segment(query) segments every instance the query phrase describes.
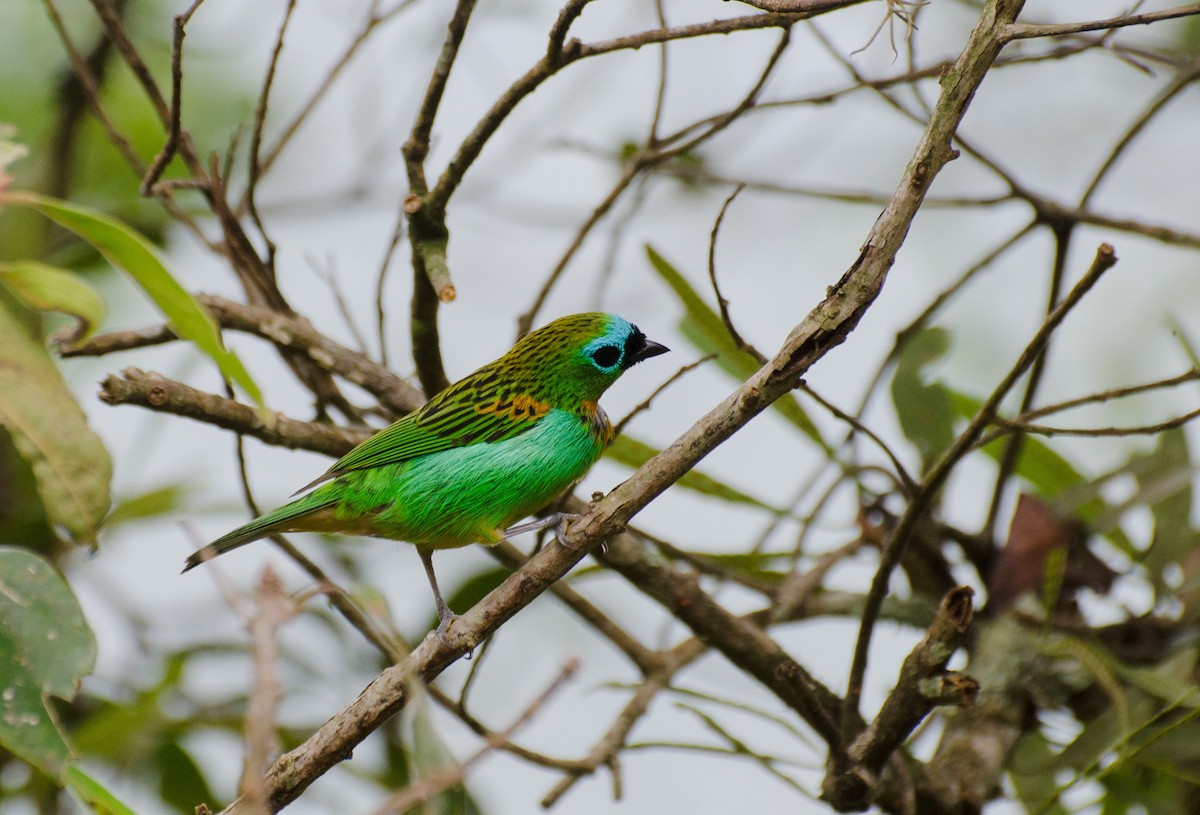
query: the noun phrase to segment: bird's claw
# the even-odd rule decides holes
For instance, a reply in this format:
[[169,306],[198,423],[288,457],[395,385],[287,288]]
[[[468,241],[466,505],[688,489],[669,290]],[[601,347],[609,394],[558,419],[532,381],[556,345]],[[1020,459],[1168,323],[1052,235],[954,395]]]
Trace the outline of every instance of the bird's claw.
[[[449,627],[453,622],[459,619],[460,615],[446,609],[446,614],[440,615],[440,621],[438,626],[434,632],[441,644],[445,647],[452,650],[456,647],[450,640],[447,635]],[[473,648],[468,648],[465,653],[465,658],[469,660],[473,655]]]
[[574,550],[579,547],[565,543],[565,536],[570,522],[579,518],[578,514],[558,512],[523,524],[514,525],[503,531],[503,537],[509,537],[529,532],[550,528],[554,528],[554,537],[557,542],[566,548]]
[[554,537],[557,543],[567,549],[573,551],[577,551],[580,547],[566,542],[565,536],[568,529],[569,523],[579,518],[578,514],[558,513],[559,517],[558,521],[554,526]]

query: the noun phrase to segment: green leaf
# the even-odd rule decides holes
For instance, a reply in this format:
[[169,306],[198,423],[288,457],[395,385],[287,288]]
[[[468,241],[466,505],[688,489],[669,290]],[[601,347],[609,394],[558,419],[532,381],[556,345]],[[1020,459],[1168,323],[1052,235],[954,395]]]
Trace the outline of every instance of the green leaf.
[[72,734],[74,744],[82,754],[101,759],[115,766],[124,767],[132,763],[142,765],[150,760],[148,752],[155,743],[166,739],[174,724],[163,711],[162,700],[164,694],[177,692],[186,662],[185,655],[174,654],[165,662],[161,679],[152,686],[138,691],[133,697],[124,699],[119,702],[99,701],[90,715],[77,726]]
[[[1172,315],[1169,320],[1172,335],[1176,337],[1184,353],[1194,368],[1200,368],[1200,351],[1192,341],[1181,323]],[[1191,18],[1194,21],[1200,18]]]
[[[442,740],[433,722],[427,693],[416,693],[401,715],[403,728],[406,732],[406,755],[409,762],[409,774],[414,783],[433,777],[456,766],[453,756]],[[417,810],[426,815],[474,815],[480,811],[465,784],[459,782],[426,802]]]
[[1139,489],[1153,514],[1155,523],[1153,537],[1143,561],[1156,583],[1161,587],[1163,571],[1170,566],[1180,564],[1188,553],[1195,549],[1200,536],[1191,526],[1193,498],[1192,480],[1194,467],[1190,459],[1186,434],[1183,428],[1175,428],[1160,434],[1156,450],[1141,459],[1136,473]]
[[[735,380],[744,381],[759,369],[760,365],[753,356],[740,348],[734,341],[719,314],[711,308],[672,264],[647,245],[646,252],[652,267],[674,292],[685,308],[685,314],[679,325],[684,336],[704,353],[717,354],[717,364]],[[789,393],[774,402],[772,407],[791,423],[828,453],[833,451],[795,397]]]
[[73,329],[53,337],[57,343],[78,343],[94,333],[104,318],[106,311],[104,302],[100,294],[79,276],[67,270],[33,261],[0,263],[0,283],[29,308],[39,311],[56,311],[71,315],[78,320]]
[[190,754],[174,741],[164,741],[153,756],[153,763],[158,776],[158,792],[163,801],[178,811],[183,812],[195,811],[196,805],[200,802],[216,801],[216,797],[208,785],[202,773]]
[[111,460],[100,439],[88,427],[85,416],[73,397],[45,348],[31,337],[13,312],[0,301],[0,422],[8,431],[18,452],[31,466],[48,520],[66,529],[76,541],[94,546],[98,528],[110,504]]
[[1043,734],[1035,730],[1025,734],[1018,741],[1009,762],[1008,776],[1019,798],[1028,813],[1041,813],[1045,815],[1066,815],[1067,811],[1059,801],[1060,791],[1056,782],[1054,756]]
[[954,425],[956,416],[951,390],[939,382],[926,382],[924,372],[926,367],[944,356],[949,347],[949,335],[944,329],[929,328],[919,332],[903,345],[899,353],[891,387],[892,399],[903,433],[919,450],[924,470],[932,465],[953,443],[955,436]]
[[118,524],[172,514],[179,511],[189,487],[183,483],[171,483],[122,500],[114,506],[105,521],[106,528],[110,529]]
[[216,324],[210,314],[171,276],[152,244],[130,227],[100,212],[30,192],[7,193],[3,200],[8,203],[29,206],[86,240],[114,266],[127,272],[152,300],[168,320],[173,331],[183,339],[190,341],[216,362],[223,375],[238,385],[259,405],[263,405],[261,392],[237,356],[223,346]]
[[80,679],[91,671],[95,657],[95,640],[68,585],[51,565],[30,552],[13,547],[0,547],[0,689],[0,745],[54,778],[60,778],[72,754],[49,702],[50,695],[69,701],[75,695]]
[[1191,708],[1200,707],[1200,688],[1196,687],[1194,680],[1198,654],[1196,648],[1182,648],[1175,651],[1160,663],[1152,666],[1134,666],[1117,663],[1117,668],[1121,676],[1130,686],[1150,695],[1172,707],[1177,706]]
[[1101,815],[1135,815],[1139,813],[1152,813],[1156,815],[1181,815],[1194,811],[1184,803],[1192,791],[1189,785],[1184,785],[1164,772],[1154,772],[1151,768],[1125,763],[1102,777],[1105,790]]
[[[786,510],[775,507],[736,489],[698,470],[691,470],[676,482],[679,486],[696,491],[708,496],[731,502],[746,504],[767,510],[777,515],[788,515]],[[609,458],[633,469],[637,469],[661,451],[645,443],[624,434],[615,439],[605,450],[604,455]]]
[[102,785],[84,771],[77,764],[72,764],[67,770],[64,779],[68,788],[96,815],[135,815],[134,811],[119,800]]

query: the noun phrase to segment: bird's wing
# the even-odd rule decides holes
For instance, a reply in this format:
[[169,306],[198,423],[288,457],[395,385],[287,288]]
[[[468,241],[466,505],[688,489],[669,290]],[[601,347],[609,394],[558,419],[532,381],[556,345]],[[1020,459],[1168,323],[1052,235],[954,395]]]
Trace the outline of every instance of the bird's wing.
[[322,476],[298,491],[303,491],[347,472],[397,463],[417,457],[475,443],[491,443],[511,438],[533,427],[550,409],[550,405],[525,393],[497,389],[485,368],[445,389],[419,410],[401,419],[358,445],[341,458]]

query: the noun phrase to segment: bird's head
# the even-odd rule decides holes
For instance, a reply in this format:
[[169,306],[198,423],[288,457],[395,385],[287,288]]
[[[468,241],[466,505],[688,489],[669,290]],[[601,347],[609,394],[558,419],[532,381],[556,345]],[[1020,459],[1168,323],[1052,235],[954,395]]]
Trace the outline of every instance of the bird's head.
[[641,361],[668,352],[666,347],[649,339],[635,325],[616,315],[596,312],[561,317],[529,334],[517,343],[507,356],[549,386],[572,398],[595,400],[626,370]]

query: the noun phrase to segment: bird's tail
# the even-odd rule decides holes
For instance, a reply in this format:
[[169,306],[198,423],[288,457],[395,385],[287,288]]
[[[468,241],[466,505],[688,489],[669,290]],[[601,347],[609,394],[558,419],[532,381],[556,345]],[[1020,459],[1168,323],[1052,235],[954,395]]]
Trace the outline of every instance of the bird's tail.
[[329,507],[336,501],[314,493],[280,507],[230,532],[198,550],[189,556],[182,571],[186,572],[204,562],[243,545],[279,532],[298,531],[303,525],[299,523],[304,517],[316,511]]

